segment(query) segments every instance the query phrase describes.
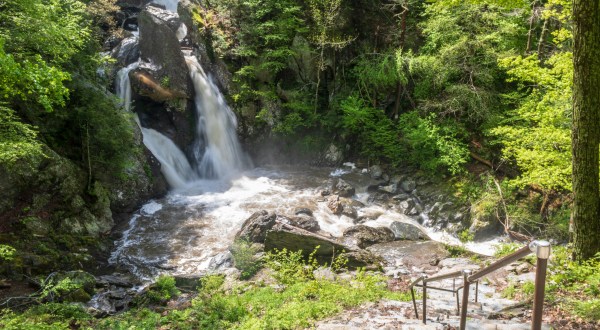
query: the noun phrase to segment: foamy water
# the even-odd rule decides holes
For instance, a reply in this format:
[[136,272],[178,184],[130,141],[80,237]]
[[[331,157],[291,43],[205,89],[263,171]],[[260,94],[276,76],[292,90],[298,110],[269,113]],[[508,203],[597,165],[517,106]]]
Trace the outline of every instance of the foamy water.
[[[258,168],[244,173],[236,178],[228,180],[198,180],[173,191],[164,198],[150,201],[131,217],[129,228],[118,242],[110,261],[129,270],[142,279],[150,279],[162,272],[177,274],[196,274],[208,271],[211,260],[228,250],[245,219],[256,211],[265,210],[281,215],[291,216],[297,208],[309,208],[319,222],[321,229],[335,236],[341,236],[344,230],[354,224],[352,218],[333,214],[327,206],[326,198],[318,194],[332,176],[332,170],[308,168],[264,169]],[[447,244],[462,245],[456,238],[444,232],[436,232],[429,228],[420,226],[414,219],[399,212],[376,205],[367,205],[358,211],[359,215],[378,215],[377,219],[364,222],[368,226],[388,226],[395,221],[408,222],[420,227],[433,239]],[[468,243],[465,247],[481,254],[493,254],[495,241],[481,243]]]

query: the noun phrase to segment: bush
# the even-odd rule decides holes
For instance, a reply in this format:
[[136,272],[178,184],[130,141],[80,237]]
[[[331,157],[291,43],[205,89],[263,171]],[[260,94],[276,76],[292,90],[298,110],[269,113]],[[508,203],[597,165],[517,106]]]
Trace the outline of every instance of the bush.
[[151,303],[163,303],[171,299],[175,296],[179,295],[181,292],[177,289],[175,280],[172,276],[162,275],[157,278],[155,283],[151,285],[149,289],[146,294],[146,298],[147,297]]
[[231,251],[235,267],[241,271],[240,278],[244,280],[250,278],[256,274],[262,267],[263,262],[261,258],[256,256],[261,250],[257,247],[252,245],[252,243],[246,240],[242,239],[238,239],[234,241],[234,242],[230,250]]

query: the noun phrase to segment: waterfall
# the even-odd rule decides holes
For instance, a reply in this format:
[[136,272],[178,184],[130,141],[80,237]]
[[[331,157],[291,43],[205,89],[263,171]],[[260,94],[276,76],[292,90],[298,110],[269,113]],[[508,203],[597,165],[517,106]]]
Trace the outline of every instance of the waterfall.
[[166,9],[172,12],[177,12],[177,8],[179,0],[153,0],[152,3],[165,6]]
[[[134,118],[141,130],[143,138],[143,143],[158,160],[161,164],[161,171],[172,188],[179,188],[184,187],[187,182],[197,179],[195,172],[192,168],[184,154],[170,139],[157,131],[152,129],[142,127],[138,116],[136,113]],[[139,67],[139,62],[135,62],[120,70],[117,74],[116,90],[118,97],[122,100],[124,108],[129,112],[131,108],[131,86],[129,76],[129,72]]]
[[123,107],[128,111],[132,110],[131,109],[131,86],[129,76],[129,72],[139,67],[139,62],[134,62],[128,66],[118,71],[117,75],[116,86],[117,96],[121,99]]
[[[155,130],[143,127],[136,113],[135,119],[141,130],[144,144],[161,163],[161,171],[172,188],[182,188],[190,182],[201,178],[216,179],[229,178],[233,175],[238,173],[251,162],[242,151],[237,136],[237,121],[235,115],[227,105],[217,86],[205,72],[195,56],[185,56],[186,61],[195,91],[196,129],[194,143],[190,162],[184,153],[179,149],[175,143],[166,136]],[[129,73],[141,65],[139,61],[120,70],[117,74],[116,89],[125,109],[130,112],[132,94]],[[153,3],[165,6],[167,10],[176,12],[179,0],[154,0]],[[176,36],[180,42],[187,34],[187,27],[182,23],[177,31]]]
[[227,105],[223,96],[215,84],[205,72],[194,56],[186,56],[186,60],[194,86],[197,121],[197,142],[195,148],[194,156],[197,163],[197,172],[201,177],[210,178],[223,178],[239,172],[249,162],[246,156],[242,151],[236,134],[237,122],[235,115]]

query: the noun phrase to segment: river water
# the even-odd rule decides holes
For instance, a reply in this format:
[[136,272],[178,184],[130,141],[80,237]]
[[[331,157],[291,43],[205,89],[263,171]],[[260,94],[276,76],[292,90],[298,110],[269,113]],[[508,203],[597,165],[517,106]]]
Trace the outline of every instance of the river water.
[[[341,237],[343,230],[355,224],[348,216],[332,214],[320,193],[333,177],[342,177],[354,186],[358,192],[352,197],[365,205],[357,210],[359,216],[364,215],[374,219],[363,223],[370,226],[388,226],[394,221],[408,222],[419,226],[416,220],[404,215],[401,210],[371,202],[366,188],[369,181],[368,175],[351,164],[340,168],[283,167],[273,166],[254,168],[242,149],[237,138],[237,123],[235,115],[227,105],[222,94],[193,54],[184,54],[194,88],[194,95],[197,133],[192,155],[186,155],[167,137],[158,131],[142,126],[138,120],[145,145],[161,163],[161,170],[172,190],[163,198],[149,201],[131,216],[128,227],[117,242],[109,261],[118,267],[127,269],[141,279],[149,280],[161,273],[182,274],[195,274],[210,271],[217,260],[222,260],[244,220],[256,211],[265,210],[292,217],[297,208],[306,208],[312,211],[322,230],[334,236]],[[132,92],[128,74],[142,65],[139,61],[121,69],[117,75],[116,90],[126,109],[130,111]],[[431,238],[450,244],[460,244],[457,239],[445,233],[423,228]],[[482,244],[470,244],[467,248],[485,254],[491,253],[493,241]],[[176,11],[178,0],[154,0],[171,11]],[[177,38],[182,38],[188,28],[179,28]],[[130,42],[139,42],[135,34]]]
[[[132,216],[129,226],[117,244],[110,261],[130,271],[142,279],[150,279],[161,273],[189,275],[210,271],[215,261],[220,259],[226,253],[242,224],[252,213],[262,210],[272,211],[280,215],[292,216],[297,208],[311,209],[322,230],[339,237],[344,230],[354,224],[352,219],[343,215],[336,215],[327,207],[326,199],[320,195],[320,191],[326,188],[330,179],[340,175],[358,188],[354,198],[366,202],[370,196],[360,184],[361,180],[368,181],[368,176],[348,167],[338,169],[303,167],[262,167],[246,171],[234,178],[226,180],[201,180],[190,182],[187,186],[171,191],[166,197],[150,201]],[[366,215],[378,218],[362,223],[371,226],[388,226],[394,221],[408,222],[420,227],[434,239],[449,244],[460,245],[459,240],[444,232],[421,227],[417,220],[405,215],[399,210],[375,203],[367,203],[357,211],[359,216]],[[492,254],[494,241],[482,243],[470,243],[465,247],[478,253]]]

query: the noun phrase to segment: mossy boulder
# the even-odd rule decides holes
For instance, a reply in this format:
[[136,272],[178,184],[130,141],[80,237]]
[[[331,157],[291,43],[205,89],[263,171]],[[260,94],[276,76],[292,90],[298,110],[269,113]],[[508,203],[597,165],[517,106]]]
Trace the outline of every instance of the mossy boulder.
[[67,272],[57,272],[50,275],[43,284],[42,296],[46,301],[61,302],[79,302],[84,303],[89,301],[95,292],[96,278],[92,275],[83,271],[71,271]]

